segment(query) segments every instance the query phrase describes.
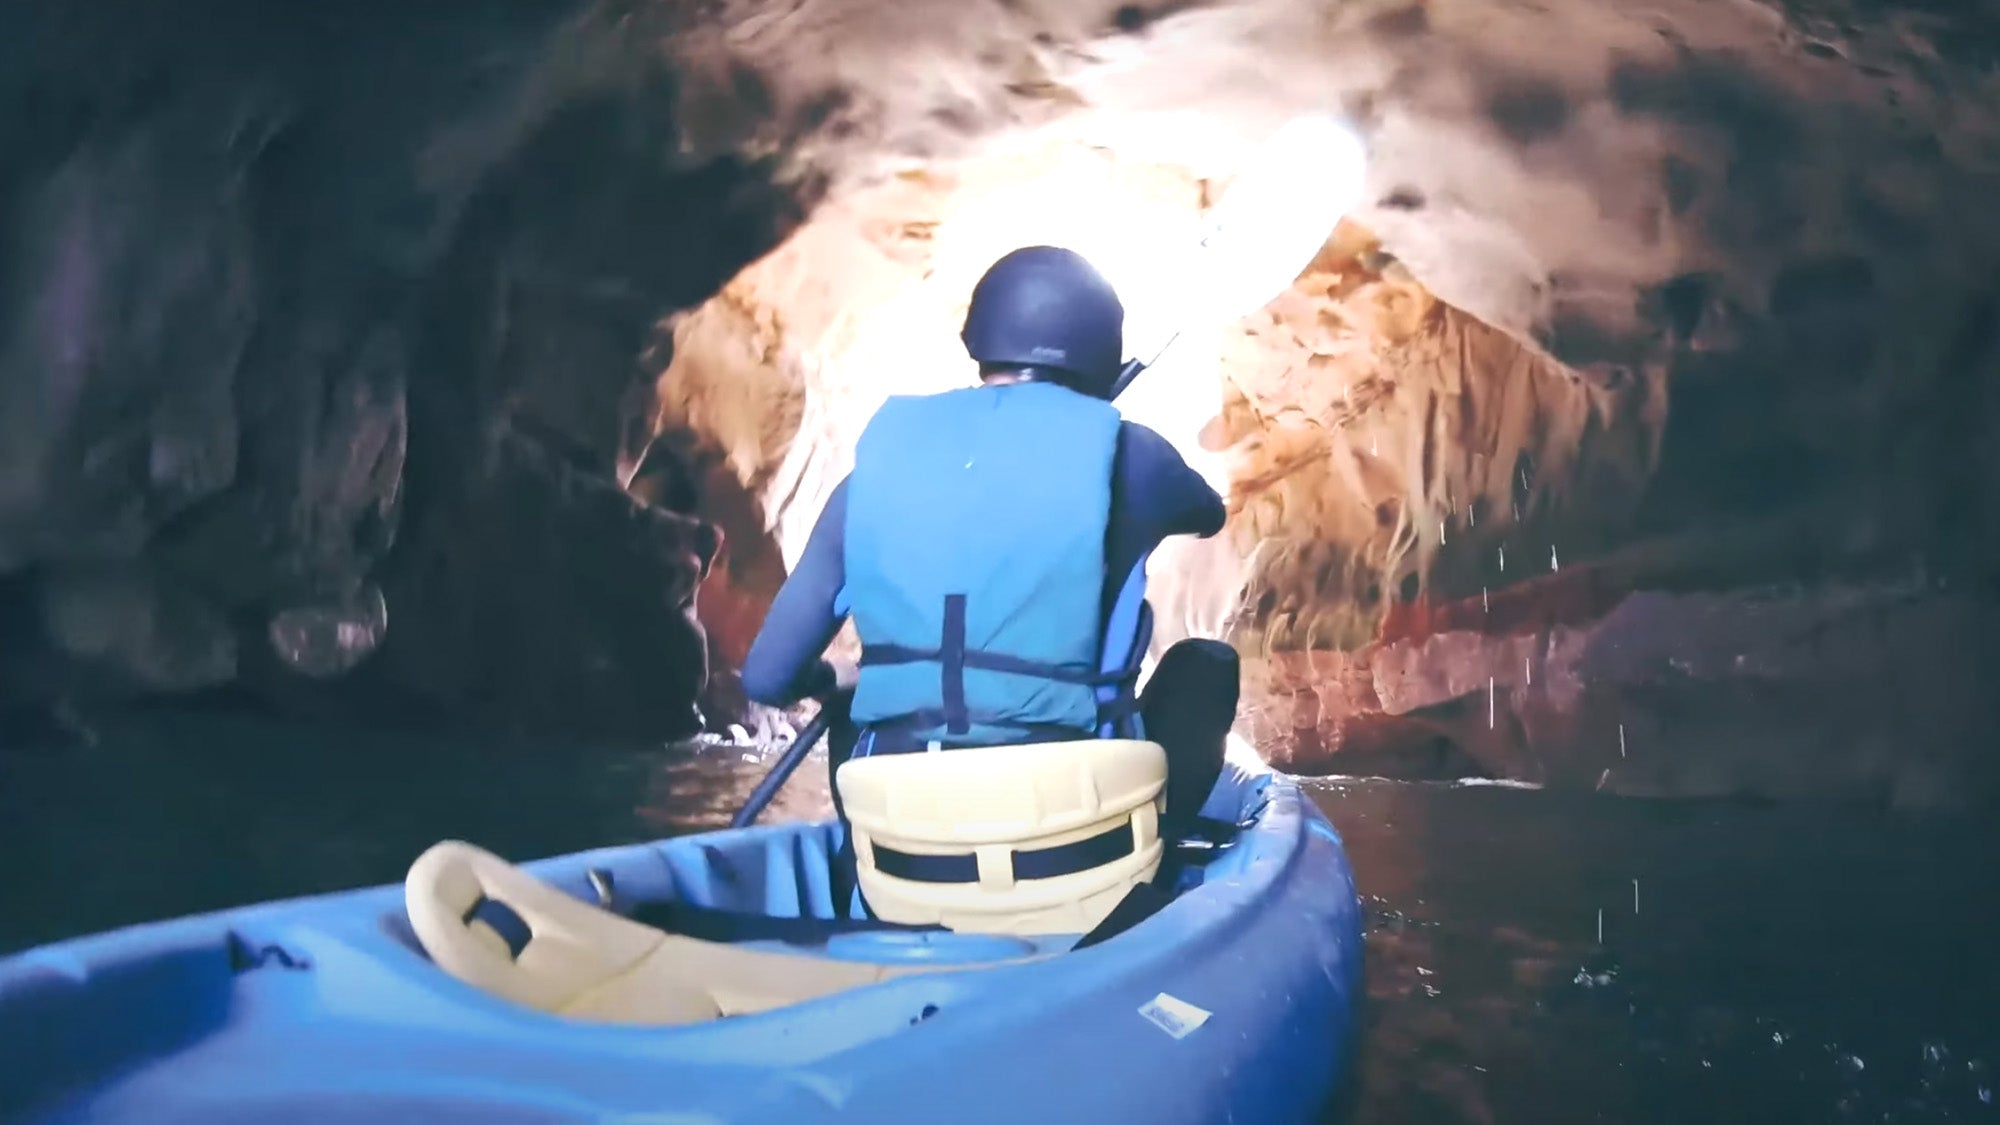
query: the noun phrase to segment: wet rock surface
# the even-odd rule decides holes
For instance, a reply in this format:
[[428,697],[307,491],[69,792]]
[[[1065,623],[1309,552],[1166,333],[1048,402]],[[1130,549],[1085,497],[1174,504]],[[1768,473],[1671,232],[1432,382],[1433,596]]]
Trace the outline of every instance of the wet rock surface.
[[1921,580],[1894,585],[1791,587],[1722,593],[1624,592],[1584,570],[1463,602],[1426,607],[1398,622],[1404,633],[1349,652],[1274,653],[1262,665],[1243,729],[1278,762],[1294,771],[1520,778],[1561,788],[1657,796],[1806,796],[1906,806],[1984,803],[2000,793],[1991,747],[1994,604],[1978,595],[1958,595]]

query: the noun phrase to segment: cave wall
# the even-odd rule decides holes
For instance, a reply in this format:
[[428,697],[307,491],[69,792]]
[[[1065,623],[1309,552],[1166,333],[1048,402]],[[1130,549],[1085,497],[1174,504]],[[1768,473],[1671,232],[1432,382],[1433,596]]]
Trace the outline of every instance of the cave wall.
[[[846,172],[834,194],[855,208],[843,225],[822,212],[796,243],[742,276],[731,305],[699,311],[660,387],[663,413],[736,482],[722,506],[764,536],[731,597],[745,631],[843,464],[856,381],[876,379],[824,291],[839,284],[848,316],[896,322],[953,311],[884,294],[882,278],[922,270],[955,234],[948,176],[1018,133],[1090,143],[1206,181],[1241,153],[1229,145],[1297,110],[1344,106],[1368,134],[1371,198],[1288,295],[1219,336],[1210,381],[1192,381],[1160,427],[1231,493],[1230,530],[1156,555],[1153,591],[1164,635],[1229,635],[1252,659],[1244,727],[1273,758],[1295,768],[1491,774],[1647,793],[1804,792],[1924,803],[1993,784],[1978,738],[1994,707],[1975,686],[1994,646],[1977,621],[1994,587],[2000,485],[1985,437],[1995,422],[1990,264],[2000,231],[1982,204],[2000,174],[1984,16],[1922,8],[1721,6],[1221,5],[1192,8],[961,5],[947,35],[925,7],[821,3],[732,26],[735,57],[768,77],[774,119],[790,122],[793,158]],[[747,404],[689,391],[688,387],[756,385],[776,428],[746,438]],[[1624,717],[1656,754],[1643,768],[1601,761]],[[1733,612],[1778,632],[1762,658],[1717,623]],[[884,53],[889,24],[925,49]],[[1607,664],[1586,653],[1646,651],[1646,661]],[[1838,692],[1846,709],[1806,706]]]
[[1562,553],[1581,559],[1622,536],[1653,475],[1667,418],[1666,372],[1657,366],[1614,382],[1589,381],[1514,338],[1437,299],[1357,224],[1348,223],[1287,293],[1226,336],[1221,359],[1227,385],[1222,408],[1204,436],[1230,457],[1231,538],[1239,555],[1255,554],[1231,633],[1249,649],[1352,648],[1376,635],[1394,604],[1460,597],[1558,567]]
[[689,730],[707,662],[692,593],[717,546],[715,530],[694,516],[635,501],[613,479],[623,391],[646,380],[637,359],[660,317],[701,300],[796,221],[800,188],[774,185],[769,169],[697,143],[679,123],[690,108],[669,63],[611,7],[559,0],[494,7],[363,4],[322,11],[220,1],[190,4],[14,4],[0,65],[0,441],[0,708],[84,707],[151,692],[229,689],[279,704],[486,725],[657,734]]
[[[1817,568],[1850,566],[1858,539],[1952,556],[1971,566],[1993,538],[1993,465],[1972,435],[1989,404],[1975,360],[1945,353],[1984,317],[2000,220],[1985,203],[2000,169],[1991,15],[1927,5],[1665,3],[1636,8],[1562,2],[1524,6],[1390,2],[1186,5],[1034,3],[899,3],[823,0],[772,13],[750,5],[725,9],[689,44],[720,45],[735,66],[760,76],[770,112],[756,133],[846,185],[868,175],[942,163],[1024,131],[1114,146],[1123,155],[1223,175],[1247,142],[1291,112],[1341,108],[1362,126],[1371,149],[1370,202],[1354,217],[1441,302],[1520,340],[1614,397],[1667,371],[1681,417],[1638,525],[1663,535],[1732,518],[1749,525],[1810,503],[1852,510],[1852,526],[1822,532]],[[1948,467],[1974,491],[1964,502],[1907,502]]]
[[[1802,578],[1784,627],[1825,635],[1880,617],[1877,685],[1928,669],[1934,729],[1977,732],[1992,706],[1935,654],[1984,643],[1933,610],[1992,597],[2000,526],[1993,308],[2000,142],[1990,17],[1927,6],[1406,3],[1156,5],[1013,0],[677,5],[614,0],[287,12],[236,0],[175,5],[20,3],[0,61],[0,693],[0,706],[232,686],[284,704],[655,735],[687,729],[695,696],[733,712],[727,679],[875,401],[971,378],[953,335],[971,279],[1048,209],[1012,201],[1085,165],[1163,229],[1201,212],[1253,139],[1295,111],[1342,109],[1368,136],[1370,199],[1271,308],[1209,334],[1134,404],[1232,495],[1229,532],[1155,557],[1163,634],[1231,635],[1254,660],[1247,718],[1297,768],[1327,768],[1358,745],[1498,774],[1589,781],[1608,719],[1644,693],[1553,692],[1636,676],[1577,654],[1630,645],[1656,653],[1646,685],[1668,710],[1699,711],[1678,667],[1735,667],[1686,614],[1622,609],[1636,595],[1769,601],[1773,581]],[[1793,645],[1744,676],[1694,676],[1778,725],[1790,700],[1857,688],[1849,666]],[[1948,791],[1976,756],[1959,733],[1938,742],[1930,781],[1900,783],[1893,763],[1848,772],[1865,786]],[[1739,751],[1682,752],[1678,785],[1730,791]],[[1610,787],[1656,784],[1596,765]]]

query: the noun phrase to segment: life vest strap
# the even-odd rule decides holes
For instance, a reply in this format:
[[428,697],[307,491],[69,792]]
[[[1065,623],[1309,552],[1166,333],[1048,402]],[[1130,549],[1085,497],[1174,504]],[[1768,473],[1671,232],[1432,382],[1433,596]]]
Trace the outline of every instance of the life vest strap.
[[[942,725],[948,734],[968,733],[973,719],[967,705],[963,672],[968,669],[1025,676],[1093,688],[1128,687],[1136,678],[1145,647],[1143,637],[1130,651],[1123,667],[1107,671],[1088,666],[1053,664],[966,646],[966,594],[948,594],[944,599],[940,645],[933,650],[892,643],[864,644],[858,662],[862,668],[937,662],[941,671],[941,708],[919,710],[897,717],[895,724],[906,729]],[[1109,700],[1100,700],[1098,724],[1123,722],[1137,709],[1130,691],[1122,691]],[[1150,608],[1141,603],[1141,634],[1150,634]],[[1024,726],[1018,723],[981,719],[994,725]]]
[[[1126,675],[1122,672],[1099,673],[1078,665],[1053,665],[1004,654],[965,648],[958,663],[961,667],[985,671],[1015,674],[1092,687],[1119,682]],[[876,644],[864,646],[859,662],[864,667],[931,662],[947,663],[947,650],[941,648],[928,650],[893,644]]]

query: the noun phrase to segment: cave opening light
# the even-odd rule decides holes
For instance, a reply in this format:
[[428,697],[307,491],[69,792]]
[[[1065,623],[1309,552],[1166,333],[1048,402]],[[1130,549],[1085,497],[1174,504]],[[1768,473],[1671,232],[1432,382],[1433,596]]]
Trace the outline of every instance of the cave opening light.
[[838,431],[858,431],[881,394],[933,392],[972,381],[957,334],[973,284],[991,263],[1017,247],[1041,244],[1068,247],[1091,261],[1117,289],[1126,308],[1126,354],[1148,365],[1117,403],[1123,414],[1160,432],[1221,492],[1228,476],[1218,454],[1202,449],[1200,432],[1221,410],[1223,334],[1233,322],[1269,303],[1294,282],[1360,196],[1366,163],[1364,146],[1353,130],[1327,116],[1294,118],[1250,151],[1224,181],[1204,181],[1187,166],[1123,155],[1114,143],[1040,142],[986,155],[959,170],[948,202],[930,225],[924,264],[863,320],[841,358],[844,365],[872,372],[871,393],[843,406]]
[[1101,150],[1075,149],[1033,182],[989,197],[959,216],[955,228],[972,233],[957,249],[988,262],[1016,246],[1041,243],[1070,247],[1094,263],[1119,292],[1127,309],[1126,351],[1147,367],[1118,400],[1124,414],[1163,433],[1217,489],[1226,489],[1227,468],[1200,441],[1200,432],[1219,410],[1221,334],[1232,323],[1268,304],[1293,283],[1323,246],[1341,217],[1359,203],[1366,175],[1366,150],[1354,130],[1329,117],[1310,115],[1293,118],[1260,145],[1223,187],[1221,198],[1204,214],[1198,193],[1152,190]]

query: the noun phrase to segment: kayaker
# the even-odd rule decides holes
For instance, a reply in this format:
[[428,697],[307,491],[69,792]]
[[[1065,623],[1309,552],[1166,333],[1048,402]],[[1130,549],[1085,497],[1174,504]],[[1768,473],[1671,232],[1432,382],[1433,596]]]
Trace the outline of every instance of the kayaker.
[[[1122,363],[1124,310],[1112,287],[1085,259],[1066,249],[1036,245],[1006,254],[976,283],[961,336],[980,373],[980,385],[927,396],[894,396],[875,414],[858,442],[853,471],[833,491],[795,568],[777,595],[741,671],[747,697],[777,707],[853,685],[849,712],[835,721],[830,747],[836,766],[848,756],[1130,734],[1134,710],[1143,717],[1145,735],[1169,753],[1168,801],[1161,834],[1170,839],[1190,826],[1218,776],[1238,697],[1240,670],[1235,650],[1217,640],[1185,639],[1164,652],[1142,698],[1132,696],[1138,653],[1123,674],[1103,675],[1138,643],[1144,559],[1171,535],[1213,536],[1225,525],[1224,501],[1159,433],[1123,419],[1107,398]],[[837,670],[822,654],[850,614],[864,646],[859,668]]]

